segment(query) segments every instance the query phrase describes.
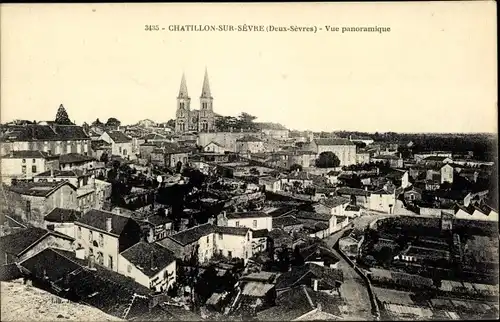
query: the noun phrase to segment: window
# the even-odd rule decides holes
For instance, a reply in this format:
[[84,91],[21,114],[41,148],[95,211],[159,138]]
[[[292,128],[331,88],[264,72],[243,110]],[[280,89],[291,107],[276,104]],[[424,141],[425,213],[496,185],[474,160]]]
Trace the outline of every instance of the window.
[[236,221],[235,225],[237,226],[235,227],[239,227],[239,221]]
[[257,228],[257,220],[253,220],[253,228]]
[[32,173],[36,173],[37,171],[37,167],[38,166],[34,165],[32,167]]
[[102,252],[98,252],[97,255],[97,261],[99,265],[103,265],[104,263],[103,254]]
[[22,159],[22,163],[26,163],[26,159]]
[[36,159],[32,159],[32,163],[36,163]]
[[221,248],[219,251],[219,255],[223,256],[221,255],[223,255],[223,251]]
[[248,253],[249,252],[245,251],[245,258],[248,258]]
[[219,235],[219,240],[222,240],[223,238],[223,234],[221,233],[217,234]]
[[132,265],[128,265],[127,268],[127,272],[130,273],[131,273],[132,269]]
[[22,174],[26,174],[26,167],[24,164],[21,169],[22,173]]
[[99,236],[99,246],[102,247],[103,247],[104,242],[104,238],[102,233],[100,233]]
[[120,145],[119,149],[119,153],[123,152],[122,151],[122,147]]
[[232,251],[228,251],[228,257],[231,258],[232,256]]
[[31,201],[27,200],[26,203],[26,212],[29,213],[31,212]]
[[71,153],[71,145],[69,144],[69,140],[68,143],[66,146],[66,151],[68,154]]
[[82,247],[82,246],[79,242],[77,245],[77,249],[81,249]]
[[93,241],[93,235],[92,231],[89,231],[89,243],[92,243]]
[[78,227],[77,230],[77,238],[79,238],[80,240],[82,233],[81,227]]
[[210,243],[209,237],[208,235],[206,241],[207,239],[207,243]]
[[110,254],[108,257],[108,267],[111,269],[113,269],[113,258]]
[[247,234],[247,241],[250,241],[250,234]]
[[89,250],[89,255],[92,255],[93,257],[93,248],[90,247]]

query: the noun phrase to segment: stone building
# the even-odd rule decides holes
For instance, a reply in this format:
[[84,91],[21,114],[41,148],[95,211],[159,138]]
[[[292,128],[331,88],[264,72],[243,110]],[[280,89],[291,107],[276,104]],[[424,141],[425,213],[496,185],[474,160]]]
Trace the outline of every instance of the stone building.
[[186,79],[184,75],[182,77],[179,93],[177,99],[177,103],[175,127],[175,132],[180,133],[192,131],[195,132],[210,132],[214,131],[215,123],[215,119],[213,109],[213,98],[211,94],[207,70],[206,69],[200,99],[200,110],[191,110],[190,103],[191,105],[191,98],[189,97],[186,83]]

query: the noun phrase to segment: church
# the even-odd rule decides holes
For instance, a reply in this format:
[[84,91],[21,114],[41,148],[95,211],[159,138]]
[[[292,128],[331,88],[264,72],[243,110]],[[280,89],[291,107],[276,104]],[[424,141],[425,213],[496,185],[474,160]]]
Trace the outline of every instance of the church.
[[179,133],[190,132],[213,132],[215,127],[215,118],[213,110],[213,98],[210,90],[208,74],[206,69],[200,98],[200,110],[191,110],[191,99],[188,94],[185,75],[182,76],[180,88],[177,100],[175,128],[175,132]]

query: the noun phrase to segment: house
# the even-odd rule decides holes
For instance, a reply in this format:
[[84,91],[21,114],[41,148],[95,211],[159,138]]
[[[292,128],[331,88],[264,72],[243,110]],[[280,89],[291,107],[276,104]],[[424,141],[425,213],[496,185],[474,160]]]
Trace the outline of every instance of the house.
[[283,292],[277,295],[275,302],[276,306],[257,312],[257,321],[318,321],[323,320],[328,321],[341,320],[341,312],[339,308],[341,304],[338,298],[320,291],[314,291],[312,287],[304,285],[298,285]]
[[213,141],[211,141],[211,142],[204,146],[203,149],[204,152],[223,153],[225,152],[225,148],[223,145]]
[[407,171],[395,170],[396,171],[392,171],[385,175],[385,178],[388,180],[397,187],[406,188],[410,186],[411,184],[409,180],[409,172]]
[[393,213],[393,210],[396,203],[396,197],[394,191],[391,192],[385,189],[381,189],[376,191],[371,192],[368,208],[372,210],[378,211],[391,214]]
[[165,167],[175,167],[179,161],[184,165],[188,162],[188,158],[190,154],[190,150],[186,148],[180,147],[179,145],[171,143],[164,143],[161,147],[157,147],[152,150],[149,154],[149,161],[155,164]]
[[174,255],[171,251],[156,243],[149,243],[142,241],[130,247],[119,254],[118,261],[118,273],[131,278],[138,283],[157,292],[164,292],[173,287],[176,280],[176,260]]
[[453,183],[454,169],[451,165],[447,164],[444,164],[440,169],[441,184],[446,183],[444,182]]
[[358,256],[363,241],[363,237],[359,238],[353,238],[355,237],[349,235],[340,239],[339,240],[339,249],[350,258],[355,258]]
[[277,259],[278,252],[284,249],[291,249],[293,245],[293,241],[291,236],[284,229],[276,228],[269,232],[269,241],[268,250],[272,253],[274,253],[274,258]]
[[337,225],[337,229],[340,230],[348,226],[349,222],[349,217],[345,216],[335,216],[336,218]]
[[385,163],[389,163],[390,168],[402,168],[403,166],[403,160],[401,156],[391,155],[385,155],[381,154],[379,155],[373,156],[371,157],[371,161],[376,163],[381,162],[385,164]]
[[97,174],[96,171],[101,170],[104,166],[104,164],[100,162],[97,162],[96,158],[89,156],[81,154],[75,153],[71,153],[69,154],[64,154],[59,156],[59,170],[67,171],[74,170],[86,171],[91,172]]
[[267,122],[269,123],[257,123],[255,124],[258,129],[267,136],[273,139],[278,140],[287,140],[289,137],[289,130],[285,127],[282,125],[278,123],[273,123]]
[[336,192],[338,196],[342,196],[350,198],[351,202],[351,204],[356,205],[357,205],[364,208],[368,208],[370,200],[370,197],[371,193],[366,189],[362,189],[346,187],[342,187],[336,190]]
[[92,209],[84,214],[81,218],[75,221],[76,231],[76,238],[77,248],[83,248],[86,256],[92,255],[96,260],[97,264],[108,267],[110,270],[117,271],[119,264],[117,261],[119,260],[118,254],[140,241],[141,237],[141,228],[138,223],[131,218],[101,210]]
[[85,132],[81,126],[71,125],[61,125],[52,123],[49,125],[29,124],[21,125],[10,125],[6,126],[1,137],[2,141],[0,148],[0,155],[7,155],[12,151],[41,151],[55,155],[70,153],[77,153],[90,154],[90,138]]
[[103,140],[99,140],[100,134],[96,139],[91,141],[91,145],[90,143],[92,153],[90,154],[93,156],[98,160],[102,160],[100,159],[104,156],[102,155],[107,155],[108,157],[112,155],[112,144],[107,142]]
[[287,216],[282,216],[274,218],[273,219],[272,223],[273,227],[273,230],[277,228],[279,228],[283,230],[288,233],[301,230],[303,227],[303,223],[292,215],[285,215]]
[[328,293],[337,293],[343,281],[343,274],[341,270],[334,269],[312,263],[308,263],[301,266],[293,267],[291,271],[281,274],[278,278],[276,284],[276,291],[278,295],[287,290],[299,285],[305,285],[310,287],[316,291],[324,291]]
[[259,138],[253,136],[247,135],[245,136],[237,139],[236,142],[236,152],[239,153],[258,153],[265,152],[264,142]]
[[73,245],[74,239],[69,236],[58,232],[34,227],[21,229],[11,234],[0,237],[0,243],[2,246],[0,250],[0,264],[5,265],[22,262],[24,260],[31,257],[46,248],[55,247],[69,250],[73,250]]
[[338,267],[339,259],[333,252],[333,251],[326,246],[319,243],[313,243],[313,244],[303,247],[299,249],[300,254],[304,260],[305,264],[313,264],[321,266],[326,267],[337,269]]
[[140,223],[143,224],[143,229],[142,227],[143,232],[146,236],[147,241],[151,243],[162,239],[171,234],[173,230],[172,227],[173,221],[165,215],[159,214],[155,214],[148,217]]
[[260,185],[264,186],[266,191],[276,192],[281,190],[282,189],[281,185],[281,181],[280,179],[268,176],[264,177],[259,177],[259,185]]
[[59,169],[58,156],[50,155],[48,152],[27,150],[17,151],[11,150],[8,155],[3,155],[0,160],[1,164],[0,169],[3,183],[10,185],[13,179],[31,179],[37,174],[53,169]]
[[242,227],[229,227],[215,226],[208,223],[187,229],[158,241],[163,246],[174,252],[176,258],[183,260],[188,260],[194,258],[201,263],[210,260],[215,253],[232,258],[239,258],[243,259],[245,263],[252,255],[252,230]]
[[315,211],[321,213],[326,213],[335,216],[343,216],[345,208],[349,205],[350,199],[346,197],[339,196],[335,196],[325,199],[324,199],[313,205]]
[[371,162],[370,155],[370,153],[366,151],[360,150],[358,150],[356,154],[356,164],[367,164]]
[[65,180],[60,182],[34,182],[18,183],[14,186],[9,187],[9,190],[19,197],[22,201],[24,207],[16,209],[16,214],[20,215],[24,220],[36,226],[44,227],[44,216],[57,207],[67,209],[78,209],[76,187]]
[[258,230],[253,230],[252,235],[252,253],[254,254],[267,250],[268,245],[269,241],[269,230],[267,229],[262,229]]
[[45,224],[45,228],[49,230],[58,232],[71,237],[75,239],[75,227],[74,222],[80,218],[82,214],[81,212],[73,209],[65,209],[56,207],[44,217]]
[[132,143],[132,138],[128,136],[124,133],[120,131],[105,131],[100,137],[99,139],[111,144],[111,154],[114,155],[119,156],[125,159],[134,159],[135,155],[132,152],[133,148]]
[[340,176],[341,172],[341,171],[330,170],[325,176],[327,177],[329,183],[333,185],[339,184],[338,183],[338,177]]
[[356,145],[350,141],[346,139],[334,138],[325,138],[321,139],[314,139],[307,145],[307,149],[311,151],[315,152],[317,157],[323,152],[332,152],[339,158],[340,162],[340,166],[348,166],[356,163]]
[[[226,214],[226,222],[221,224],[218,219],[218,226],[241,227],[251,228],[249,229],[256,230],[267,229],[268,231],[272,230],[273,224],[273,219],[272,215],[266,213],[261,211],[249,211],[251,212],[230,213]],[[220,221],[224,221],[223,219]]]
[[435,165],[433,166],[441,165],[445,163],[452,163],[453,161],[451,157],[451,154],[450,156],[440,155],[432,155],[425,157],[418,162],[421,163],[428,165]]
[[416,187],[412,186],[403,193],[404,197],[404,200],[408,202],[419,201],[422,199],[422,190]]
[[304,226],[308,225],[313,227],[317,224],[322,224],[326,226],[326,236],[325,237],[331,234],[337,230],[337,224],[336,217],[326,213],[309,212],[303,211],[299,211],[294,214],[295,219],[296,218],[304,224]]
[[361,215],[361,209],[359,206],[349,204],[344,210],[344,215],[349,218],[353,218],[358,217]]

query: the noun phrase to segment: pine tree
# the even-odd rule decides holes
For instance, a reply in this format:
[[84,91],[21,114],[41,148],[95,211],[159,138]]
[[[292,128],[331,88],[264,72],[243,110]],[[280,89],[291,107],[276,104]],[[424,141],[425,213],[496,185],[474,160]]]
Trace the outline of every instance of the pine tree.
[[69,125],[73,124],[70,120],[68,115],[63,105],[61,104],[58,109],[56,116],[55,123],[65,125]]

